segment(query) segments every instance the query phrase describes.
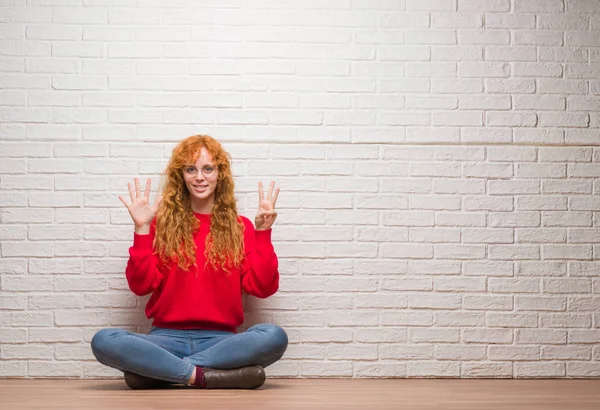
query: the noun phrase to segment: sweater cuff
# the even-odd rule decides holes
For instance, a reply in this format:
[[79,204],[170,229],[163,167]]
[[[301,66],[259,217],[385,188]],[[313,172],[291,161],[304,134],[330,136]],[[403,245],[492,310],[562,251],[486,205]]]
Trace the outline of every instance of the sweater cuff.
[[147,249],[152,248],[153,239],[151,234],[143,234],[145,235],[138,234],[134,232],[134,236],[133,247],[137,249]]
[[261,242],[263,243],[267,242],[270,243],[271,239],[272,229],[269,229],[265,230],[255,230],[255,238],[257,242]]

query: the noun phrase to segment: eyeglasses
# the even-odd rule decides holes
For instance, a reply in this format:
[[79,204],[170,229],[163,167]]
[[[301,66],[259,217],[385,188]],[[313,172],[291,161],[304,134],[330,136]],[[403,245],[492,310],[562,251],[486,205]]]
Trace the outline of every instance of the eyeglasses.
[[185,177],[190,178],[194,177],[201,171],[204,176],[204,177],[208,178],[214,175],[217,171],[217,167],[206,165],[199,169],[196,167],[192,165],[188,165],[183,168],[183,173]]

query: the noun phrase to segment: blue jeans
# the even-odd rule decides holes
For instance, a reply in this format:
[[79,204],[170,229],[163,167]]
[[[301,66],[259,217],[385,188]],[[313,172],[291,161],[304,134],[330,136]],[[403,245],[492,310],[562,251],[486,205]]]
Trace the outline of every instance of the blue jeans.
[[266,367],[280,359],[286,350],[288,342],[287,334],[280,326],[269,324],[258,324],[241,333],[207,330],[179,330],[153,327],[148,335],[134,333],[121,329],[109,328],[98,331],[94,336],[91,342],[92,351],[99,362],[110,367],[152,378],[175,383],[187,384],[196,366],[218,369],[231,369],[254,365]]

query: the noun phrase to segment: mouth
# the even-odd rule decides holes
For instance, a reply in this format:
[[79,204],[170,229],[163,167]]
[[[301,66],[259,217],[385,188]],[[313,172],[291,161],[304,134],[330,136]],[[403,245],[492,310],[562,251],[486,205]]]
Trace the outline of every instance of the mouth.
[[201,192],[207,189],[208,187],[208,185],[193,185],[194,190],[198,192]]

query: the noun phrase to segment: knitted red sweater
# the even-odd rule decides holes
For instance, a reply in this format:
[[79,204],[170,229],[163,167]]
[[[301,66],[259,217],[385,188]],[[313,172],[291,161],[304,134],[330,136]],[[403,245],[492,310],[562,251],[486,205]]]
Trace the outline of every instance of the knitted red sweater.
[[244,249],[246,257],[241,268],[227,272],[212,268],[205,269],[205,239],[210,230],[211,215],[195,213],[196,217],[200,220],[200,228],[195,235],[197,276],[195,266],[188,271],[183,271],[174,264],[167,268],[160,269],[157,256],[153,252],[152,244],[155,233],[155,222],[151,226],[150,234],[144,235],[134,234],[133,246],[129,250],[130,257],[126,269],[126,277],[131,291],[140,296],[152,293],[145,310],[147,318],[154,318],[153,326],[178,329],[196,329],[236,331],[236,327],[242,324],[244,317],[241,298],[242,292],[264,299],[277,291],[279,283],[278,260],[271,242],[271,230],[256,231],[251,221],[241,216],[244,226]]

